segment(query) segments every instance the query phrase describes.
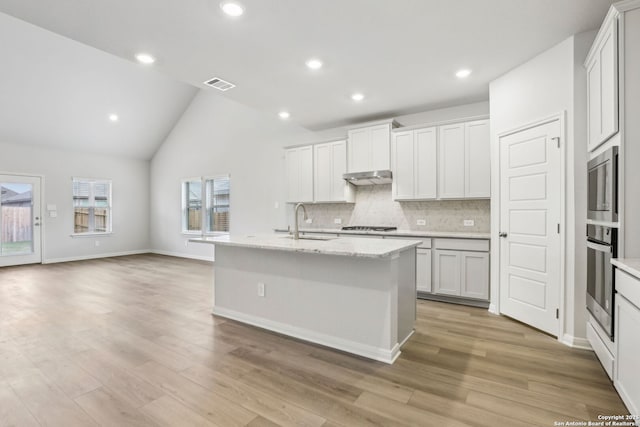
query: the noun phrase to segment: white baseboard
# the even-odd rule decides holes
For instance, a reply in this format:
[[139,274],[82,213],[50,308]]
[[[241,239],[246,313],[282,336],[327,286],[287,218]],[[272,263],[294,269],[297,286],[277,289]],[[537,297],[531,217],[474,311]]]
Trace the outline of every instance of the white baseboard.
[[592,347],[589,342],[587,338],[582,338],[573,336],[569,334],[564,334],[561,341],[564,344],[573,348],[588,350],[592,350]]
[[[392,365],[400,354],[400,344],[396,343],[392,349],[379,348],[365,344],[359,343],[303,328],[247,314],[224,308],[214,306],[212,312],[215,315],[227,318],[307,341],[379,361]],[[410,333],[403,342],[411,336]]]
[[41,263],[46,264],[68,262],[86,260],[93,259],[106,258],[140,254],[151,253],[152,251],[148,249],[144,249],[142,250],[138,250],[109,253],[95,254],[79,256],[60,258],[56,258],[44,259]]
[[204,256],[194,255],[183,253],[167,251],[163,250],[153,249],[148,252],[156,254],[176,257],[192,259],[197,260],[213,262],[214,258],[211,256]]

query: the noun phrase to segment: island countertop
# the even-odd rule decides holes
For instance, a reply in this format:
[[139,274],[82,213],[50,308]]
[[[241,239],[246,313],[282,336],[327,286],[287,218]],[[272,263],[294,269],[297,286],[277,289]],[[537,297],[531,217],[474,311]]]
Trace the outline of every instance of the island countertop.
[[352,237],[346,237],[322,239],[318,238],[308,239],[308,238],[296,240],[287,235],[250,235],[246,236],[232,235],[222,236],[197,238],[189,239],[190,242],[215,244],[215,245],[286,251],[332,255],[378,258],[387,257],[419,245],[420,241],[412,240],[390,239],[372,239]]

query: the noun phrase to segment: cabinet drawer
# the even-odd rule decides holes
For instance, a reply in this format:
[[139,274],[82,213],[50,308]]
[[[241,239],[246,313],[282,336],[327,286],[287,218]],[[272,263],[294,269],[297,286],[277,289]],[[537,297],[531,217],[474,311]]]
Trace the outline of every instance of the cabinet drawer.
[[459,250],[466,251],[474,251],[489,252],[489,240],[475,239],[449,239],[437,238],[439,239],[434,239],[433,246],[437,249]]
[[639,280],[617,268],[616,267],[615,279],[615,283],[616,291],[624,296],[626,299],[640,309],[640,280]]
[[431,249],[432,245],[432,239],[428,238],[425,239],[417,238],[409,236],[384,236],[385,239],[390,239],[409,240],[413,240],[420,241],[420,243],[417,248],[430,249]]

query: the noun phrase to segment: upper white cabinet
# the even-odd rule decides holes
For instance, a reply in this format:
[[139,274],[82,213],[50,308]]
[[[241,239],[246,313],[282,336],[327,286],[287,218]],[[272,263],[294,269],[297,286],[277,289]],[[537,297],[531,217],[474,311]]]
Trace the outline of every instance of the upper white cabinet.
[[465,194],[465,175],[464,171],[465,163],[465,127],[464,123],[444,126],[439,127],[439,180],[438,185],[440,198],[450,198],[457,199],[464,198]]
[[355,202],[355,193],[352,185],[348,183],[343,179],[343,175],[347,170],[347,145],[345,141],[332,142],[314,145],[314,177],[313,181],[314,185],[314,202]]
[[392,144],[392,161],[393,181],[392,192],[394,200],[412,200],[433,199],[437,198],[437,127],[419,129],[394,133]]
[[348,133],[348,172],[361,172],[377,170],[386,170],[390,169],[390,138],[392,123],[388,123],[378,125],[349,130]]
[[585,63],[588,85],[588,148],[590,152],[618,132],[618,120],[619,116],[618,105],[618,28],[616,16],[612,16],[605,23],[599,33],[593,45]]
[[304,202],[313,202],[313,146],[304,146],[285,150],[285,160],[287,180],[287,202],[291,203]]
[[490,151],[489,120],[480,120],[471,122],[440,126],[438,136],[438,151],[439,155],[438,172],[438,197],[442,199],[485,198],[490,198]]
[[469,122],[465,124],[465,197],[470,198],[490,198],[490,177],[491,173],[490,156],[490,141],[489,120],[481,120],[479,121]]

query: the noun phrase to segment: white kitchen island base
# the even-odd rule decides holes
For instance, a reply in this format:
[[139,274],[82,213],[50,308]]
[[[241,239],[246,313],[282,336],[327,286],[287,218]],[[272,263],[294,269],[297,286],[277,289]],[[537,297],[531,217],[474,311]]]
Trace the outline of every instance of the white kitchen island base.
[[[400,355],[400,347],[413,333],[416,311],[415,264],[415,246],[409,246],[382,256],[325,254],[251,247],[216,245],[213,314],[236,320],[297,338],[391,364]],[[264,285],[264,296],[258,295]]]

